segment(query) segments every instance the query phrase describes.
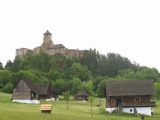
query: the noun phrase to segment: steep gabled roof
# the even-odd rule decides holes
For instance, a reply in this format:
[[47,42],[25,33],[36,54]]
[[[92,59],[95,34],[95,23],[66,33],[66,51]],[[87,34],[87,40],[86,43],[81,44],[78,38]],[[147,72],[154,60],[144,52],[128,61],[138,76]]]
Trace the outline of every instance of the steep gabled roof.
[[[43,84],[35,83],[37,84],[34,83],[30,80],[23,80],[31,90],[31,91],[36,92],[39,94],[47,94],[48,88],[49,88],[49,84]],[[50,92],[53,92],[53,88],[52,88]]]
[[154,93],[153,80],[111,80],[113,81],[108,81],[106,87],[106,95],[109,96],[123,96],[138,95],[154,95],[155,91]]
[[36,87],[31,80],[26,79],[22,79],[22,81],[24,81],[30,89],[31,91],[36,92],[37,92],[37,88]]

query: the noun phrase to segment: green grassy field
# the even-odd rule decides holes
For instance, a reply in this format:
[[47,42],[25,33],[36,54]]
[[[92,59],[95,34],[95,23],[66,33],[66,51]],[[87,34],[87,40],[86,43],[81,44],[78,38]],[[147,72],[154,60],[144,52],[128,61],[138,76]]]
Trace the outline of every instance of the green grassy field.
[[[47,114],[43,113],[43,115],[40,111],[40,105],[21,104],[17,103],[13,103],[10,101],[11,95],[9,94],[0,93],[0,120],[93,120],[118,120],[140,120],[140,117],[129,114],[119,113],[110,114],[105,112],[104,110],[105,108],[105,99],[102,100],[103,105],[101,106],[103,107],[97,107],[98,102],[98,98],[94,100],[93,113],[93,118],[91,118],[90,111],[90,107],[88,102],[69,101],[69,109],[66,109],[66,102],[62,100],[58,101],[52,103],[53,107],[53,110],[51,114]],[[157,106],[155,109],[155,115],[150,117],[146,116],[145,115],[145,120],[160,120],[160,102],[157,102]]]

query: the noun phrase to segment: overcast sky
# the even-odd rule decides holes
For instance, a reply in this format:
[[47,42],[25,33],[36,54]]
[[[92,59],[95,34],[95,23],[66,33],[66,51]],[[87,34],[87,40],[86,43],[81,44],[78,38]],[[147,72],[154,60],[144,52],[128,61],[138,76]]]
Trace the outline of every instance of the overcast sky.
[[105,54],[109,52],[113,52],[118,53],[125,57],[129,58],[132,62],[135,61],[141,65],[144,65],[150,67],[154,67],[160,70],[160,43],[159,45],[160,37],[160,0],[0,0],[0,62],[6,63],[7,60],[13,60],[15,56],[15,52],[16,48],[26,47],[32,49],[37,46],[41,45],[43,38],[43,33],[48,29],[53,35],[53,42],[56,44],[62,43],[65,47],[70,48],[76,48],[83,49],[96,48],[100,53]]

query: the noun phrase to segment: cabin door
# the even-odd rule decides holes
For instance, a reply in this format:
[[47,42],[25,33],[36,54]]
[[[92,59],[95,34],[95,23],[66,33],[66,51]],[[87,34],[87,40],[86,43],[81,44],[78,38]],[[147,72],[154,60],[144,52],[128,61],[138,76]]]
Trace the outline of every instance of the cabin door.
[[116,107],[116,99],[111,99],[111,105],[112,107]]
[[116,100],[116,105],[117,107],[122,105],[122,102],[120,98],[119,98],[117,99]]

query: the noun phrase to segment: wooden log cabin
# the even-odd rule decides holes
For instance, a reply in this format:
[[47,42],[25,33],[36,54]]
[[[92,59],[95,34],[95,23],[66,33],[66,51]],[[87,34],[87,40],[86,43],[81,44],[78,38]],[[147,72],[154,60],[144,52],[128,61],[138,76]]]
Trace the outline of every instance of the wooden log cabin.
[[88,96],[87,92],[83,91],[80,91],[74,95],[74,99],[80,101],[88,101],[89,94]]
[[40,98],[41,99],[44,99],[57,98],[57,96],[54,90],[53,91],[53,87],[49,84],[36,84],[34,83],[30,80],[23,80],[23,79],[19,81],[15,87],[12,92],[12,101],[15,102],[30,103],[39,103]]
[[118,111],[120,111],[128,113],[137,113],[141,114],[150,115],[150,117],[153,113],[153,107],[155,107],[155,102],[150,100],[152,99],[152,98],[155,93],[152,80],[114,80],[107,82],[106,89],[106,111],[111,112],[120,110]]

